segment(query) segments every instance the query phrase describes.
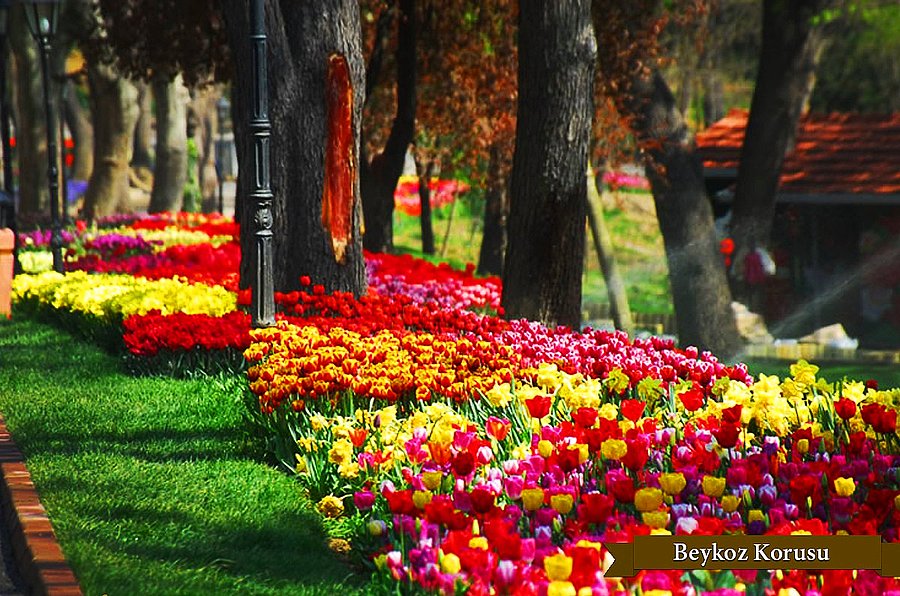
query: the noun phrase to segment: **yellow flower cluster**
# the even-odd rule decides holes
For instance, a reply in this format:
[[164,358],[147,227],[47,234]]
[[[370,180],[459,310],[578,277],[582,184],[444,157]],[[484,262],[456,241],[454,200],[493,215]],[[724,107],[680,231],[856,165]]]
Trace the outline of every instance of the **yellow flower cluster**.
[[[397,418],[397,407],[392,405],[375,410],[357,409],[352,416],[335,415],[328,417],[318,413],[306,416],[307,425],[301,428],[302,437],[296,442],[303,455],[297,454],[297,461],[316,458],[320,469],[327,466],[343,479],[357,478],[362,471],[358,461],[358,453],[367,453],[373,456],[370,473],[377,475],[384,474],[399,465],[419,463],[431,458],[432,454],[428,447],[422,447],[420,452],[409,451],[407,444],[417,435],[427,437],[428,444],[448,448],[457,430],[472,428],[472,423],[447,404],[436,402],[423,405],[402,418]],[[436,489],[442,481],[441,472],[427,478],[426,487],[430,490]],[[297,472],[306,472],[306,463]]]
[[434,393],[460,401],[490,390],[497,383],[511,380],[520,358],[511,347],[464,339],[443,339],[427,333],[400,333],[384,330],[370,337],[340,328],[322,331],[312,326],[300,327],[280,321],[276,327],[253,331],[254,342],[243,354],[252,366],[248,372],[251,390],[258,396],[264,412],[274,410],[290,396],[300,399],[324,397],[351,389],[358,396],[368,396],[393,401],[405,395],[428,401]]
[[64,275],[52,271],[35,275],[20,275],[13,280],[13,296],[15,300],[30,301],[50,307],[108,319],[122,318],[137,314],[145,314],[152,310],[158,310],[164,314],[180,313],[219,316],[236,309],[236,295],[218,286],[208,286],[175,279],[151,280],[124,275],[90,274],[83,272],[71,272]]
[[114,233],[119,235],[133,237],[139,236],[148,242],[157,244],[156,250],[160,251],[171,246],[182,245],[191,245],[209,243],[216,247],[234,240],[232,235],[221,235],[211,236],[201,230],[191,230],[172,226],[161,230],[135,229],[127,227],[118,228],[104,231],[104,234]]
[[53,265],[52,254],[49,250],[36,250],[32,251],[22,251],[17,255],[23,272],[28,273],[39,273],[51,270]]

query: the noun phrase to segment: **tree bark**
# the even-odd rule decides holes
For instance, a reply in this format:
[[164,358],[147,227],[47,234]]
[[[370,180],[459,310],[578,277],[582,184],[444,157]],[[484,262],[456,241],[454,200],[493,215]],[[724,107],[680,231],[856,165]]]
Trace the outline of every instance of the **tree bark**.
[[711,205],[705,191],[701,164],[694,150],[692,136],[676,106],[673,95],[658,72],[648,77],[638,76],[632,83],[628,108],[634,129],[640,140],[652,148],[647,151],[651,159],[646,168],[665,245],[680,345],[709,349],[724,359],[736,354],[740,341],[731,305],[731,295],[716,238]]
[[360,165],[360,179],[365,223],[364,246],[367,250],[375,252],[390,252],[393,248],[393,227],[394,193],[403,169],[407,149],[412,141],[415,129],[416,95],[416,45],[415,0],[399,0],[398,40],[396,53],[397,109],[389,136],[382,151],[369,160],[364,155]]
[[[590,164],[587,171],[588,180],[587,185],[586,205],[588,221],[594,245],[607,288],[607,292],[610,305],[610,313],[615,327],[631,335],[634,331],[634,326],[624,281],[619,271],[614,249],[612,238],[606,226],[601,196],[598,186],[598,179],[602,181],[602,175],[598,178]],[[595,210],[593,203],[599,205]]]
[[809,79],[814,72],[821,46],[813,17],[829,4],[829,0],[763,0],[762,44],[756,81],[738,171],[730,230],[736,245],[731,275],[738,281],[742,280],[744,255],[756,248],[765,247],[769,242],[775,209],[775,196],[786,150],[797,125],[801,109],[808,95]]
[[[358,5],[354,0],[327,0],[311,3],[288,0],[266,0],[269,117],[271,122],[271,157],[269,165],[272,191],[274,284],[276,292],[300,289],[300,276],[307,275],[330,291],[339,290],[361,294],[366,288],[360,229],[361,212],[358,173],[355,165],[359,155],[359,127],[365,82]],[[254,84],[252,53],[250,49],[250,20],[246,1],[224,0],[223,5],[235,69],[233,108],[239,167],[238,196],[243,196],[238,217],[242,231],[241,287],[247,288],[253,278],[255,244],[253,216],[257,207],[250,192],[253,187],[253,139],[249,128]],[[340,90],[351,103],[351,117],[337,124],[346,125],[347,141],[341,154],[350,158],[352,167],[326,172],[326,153],[333,140],[328,119],[329,107],[336,100],[325,91],[335,82],[329,78],[329,58],[343,56],[349,68],[349,87]],[[347,192],[326,202],[326,181],[338,177],[347,183]],[[329,216],[333,208],[346,215],[348,230]]]
[[94,125],[94,167],[85,196],[84,215],[89,222],[96,218],[113,214],[120,210],[129,208],[129,166],[133,145],[133,133],[138,116],[137,89],[108,65],[88,63],[91,114]]
[[188,105],[188,118],[193,119],[196,124],[194,137],[197,145],[198,153],[198,182],[201,193],[204,212],[218,212],[218,176],[216,170],[215,156],[216,138],[221,124],[217,122],[216,102],[219,94],[209,89],[195,90],[195,95]]
[[583,261],[585,242],[585,218],[586,176],[593,98],[594,63],[596,58],[596,45],[591,22],[589,1],[527,0],[519,3],[519,85],[516,139],[510,190],[509,242],[504,266],[502,303],[507,317],[537,319],[549,325],[580,326]]
[[490,147],[488,170],[485,192],[485,209],[483,219],[483,233],[477,272],[481,275],[502,275],[503,269],[504,253],[507,241],[506,230],[506,221],[508,213],[508,203],[506,187],[507,182],[501,174],[501,152],[499,146],[495,144]]
[[92,124],[78,97],[78,88],[72,80],[67,80],[68,89],[64,96],[64,117],[73,139],[74,147],[74,156],[71,178],[75,180],[89,180],[93,166],[93,153],[94,141]]
[[187,108],[188,94],[180,75],[171,78],[159,76],[152,84],[155,106],[157,140],[156,147],[156,161],[150,203],[148,209],[149,213],[176,212],[182,209],[188,162],[187,147]]
[[134,135],[132,166],[136,168],[142,168],[153,169],[154,161],[152,146],[153,132],[152,122],[153,118],[153,95],[151,85],[145,82],[137,82],[139,115],[135,126]]
[[416,167],[418,179],[418,192],[420,200],[420,224],[422,247],[423,254],[433,255],[435,252],[435,239],[433,227],[431,201],[430,180],[434,174],[435,166],[435,160],[429,159],[426,164],[416,159]]
[[27,28],[23,4],[14,2],[9,10],[8,32],[15,75],[13,99],[16,117],[16,152],[19,169],[18,182],[19,201],[17,217],[22,224],[33,221],[48,213],[49,196],[47,176],[47,147],[45,129],[45,119],[39,55],[37,47]]

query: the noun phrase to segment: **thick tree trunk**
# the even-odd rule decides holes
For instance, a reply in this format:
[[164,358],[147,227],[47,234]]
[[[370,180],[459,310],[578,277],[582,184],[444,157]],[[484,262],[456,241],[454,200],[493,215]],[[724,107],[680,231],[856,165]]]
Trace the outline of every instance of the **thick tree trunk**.
[[607,292],[610,305],[610,313],[615,327],[631,335],[634,331],[634,326],[624,281],[619,271],[614,249],[612,238],[606,225],[600,191],[598,187],[598,179],[602,181],[602,175],[598,178],[595,174],[593,168],[589,166],[587,172],[588,181],[587,186],[586,205],[588,220],[594,246],[607,288]]
[[731,296],[715,233],[712,209],[705,191],[701,164],[694,151],[692,137],[675,104],[674,97],[658,72],[647,78],[639,77],[632,84],[628,106],[635,131],[641,139],[654,148],[648,151],[652,159],[645,170],[650,181],[666,252],[680,344],[711,350],[722,358],[735,355],[740,342],[731,306]]
[[176,212],[182,209],[188,162],[187,147],[187,110],[188,94],[180,75],[171,79],[167,77],[154,80],[152,85],[155,102],[156,128],[157,137],[156,150],[156,159],[151,197],[148,211],[152,213],[169,212]]
[[786,150],[795,131],[821,48],[820,40],[813,17],[829,4],[828,0],[797,0],[791,3],[780,0],[763,0],[762,46],[753,97],[738,170],[731,226],[735,247],[732,274],[737,281],[742,280],[744,255],[754,249],[768,245],[774,216],[776,191]]
[[23,4],[14,2],[9,10],[9,40],[15,73],[13,100],[16,116],[16,150],[19,174],[18,179],[19,201],[17,216],[20,222],[27,223],[48,214],[49,195],[47,176],[47,148],[45,128],[45,118],[39,54],[37,47],[29,33],[25,18]]
[[430,159],[425,163],[416,159],[416,168],[417,172],[420,203],[420,224],[422,247],[423,254],[433,255],[435,252],[435,238],[433,228],[431,201],[430,180],[434,174],[435,166],[435,161]]
[[79,100],[77,87],[72,80],[67,81],[68,89],[64,96],[64,113],[65,121],[71,133],[74,145],[73,165],[71,174],[71,178],[77,180],[89,180],[93,166],[93,151],[94,145],[93,128],[89,116]]
[[367,250],[375,252],[390,252],[393,248],[393,227],[394,193],[405,162],[406,151],[413,139],[415,128],[416,96],[415,84],[416,70],[415,0],[399,0],[400,9],[396,57],[397,71],[397,110],[388,139],[383,150],[369,161],[362,159],[360,170],[360,178],[365,224],[364,245]]
[[152,169],[154,164],[152,145],[153,141],[153,94],[151,85],[145,82],[137,82],[139,116],[135,125],[134,136],[132,166],[136,168],[143,168]]
[[508,206],[506,186],[507,182],[501,174],[501,151],[497,144],[490,146],[488,172],[485,191],[485,209],[483,219],[483,233],[477,272],[481,275],[501,275],[503,271],[504,252],[506,247],[506,221],[508,213]]
[[88,74],[91,112],[94,125],[94,167],[85,196],[84,215],[89,222],[96,218],[113,214],[122,209],[129,208],[129,166],[133,144],[133,133],[138,115],[137,90],[131,83],[119,75],[109,66],[101,64],[88,64]]
[[[360,232],[361,211],[356,163],[359,155],[359,129],[365,82],[358,3],[353,0],[325,0],[313,3],[284,0],[266,0],[269,117],[271,121],[271,159],[268,165],[274,197],[272,212],[274,283],[276,292],[300,289],[300,276],[307,275],[330,291],[339,290],[361,294],[365,289],[365,273]],[[238,195],[244,197],[238,218],[242,229],[241,287],[248,287],[253,277],[255,244],[253,216],[257,208],[250,193],[254,185],[253,139],[249,128],[254,84],[249,15],[246,1],[225,0],[223,6],[235,70],[233,102],[239,166]],[[328,64],[346,60],[349,78],[344,82]],[[351,160],[339,168],[326,154]],[[343,193],[332,191],[335,181],[345,185]]]
[[596,45],[591,22],[589,1],[526,0],[519,4],[519,85],[516,139],[510,190],[509,242],[504,266],[502,303],[507,317],[537,319],[549,325],[580,326],[585,224],[586,171],[591,123]]

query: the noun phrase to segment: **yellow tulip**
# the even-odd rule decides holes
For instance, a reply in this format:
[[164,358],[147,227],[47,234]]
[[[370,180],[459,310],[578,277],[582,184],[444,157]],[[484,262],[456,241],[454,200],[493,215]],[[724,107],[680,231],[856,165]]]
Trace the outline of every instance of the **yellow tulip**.
[[573,567],[573,559],[563,553],[559,553],[544,558],[544,568],[549,580],[554,581],[567,581],[571,574]]
[[634,503],[638,511],[643,512],[650,512],[658,510],[663,502],[663,494],[661,490],[656,488],[642,488],[635,492]]
[[724,492],[726,481],[724,478],[720,478],[708,475],[705,475],[701,482],[703,493],[708,496],[717,499],[721,497]]
[[740,499],[734,495],[724,495],[721,500],[721,505],[723,509],[727,513],[731,513],[736,511],[740,503]]
[[665,511],[655,511],[653,512],[646,512],[642,513],[642,521],[648,526],[655,529],[661,529],[667,527],[669,520],[669,514]]
[[662,489],[666,494],[674,496],[680,494],[686,486],[686,480],[683,474],[679,472],[674,473],[665,473],[660,475],[659,482]]
[[548,585],[547,592],[547,596],[577,596],[576,590],[573,584],[568,581],[553,581]]
[[547,458],[551,456],[554,450],[553,444],[547,440],[540,440],[538,443],[538,452],[542,457]]
[[573,509],[574,501],[572,495],[565,493],[560,493],[551,496],[550,503],[552,508],[562,515],[566,515]]
[[614,439],[606,439],[601,445],[601,453],[604,458],[612,460],[620,460],[627,452],[627,445],[624,440]]
[[468,546],[471,548],[487,551],[489,547],[489,544],[487,538],[483,536],[475,536],[470,539]]
[[461,565],[459,557],[452,553],[444,554],[440,557],[440,565],[442,572],[453,575],[458,574],[461,569]]
[[538,509],[543,505],[544,497],[544,491],[540,488],[529,488],[523,489],[521,495],[524,508],[528,511],[534,511]]
[[429,490],[422,491],[417,490],[413,491],[412,500],[415,506],[419,509],[423,509],[427,504],[431,502],[433,495]]
[[834,480],[836,494],[842,497],[849,497],[855,492],[856,486],[854,478],[840,477]]
[[441,484],[443,477],[443,472],[439,471],[427,471],[422,473],[422,482],[426,489],[433,491]]

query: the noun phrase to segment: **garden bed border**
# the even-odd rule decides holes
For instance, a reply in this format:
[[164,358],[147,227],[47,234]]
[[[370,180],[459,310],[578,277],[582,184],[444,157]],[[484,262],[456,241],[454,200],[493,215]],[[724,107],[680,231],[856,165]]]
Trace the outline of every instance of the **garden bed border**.
[[22,454],[9,433],[4,418],[0,414],[0,499],[4,512],[2,523],[6,524],[14,560],[26,593],[50,596],[80,596],[82,591],[75,575],[65,558],[60,547],[46,511],[41,503]]

